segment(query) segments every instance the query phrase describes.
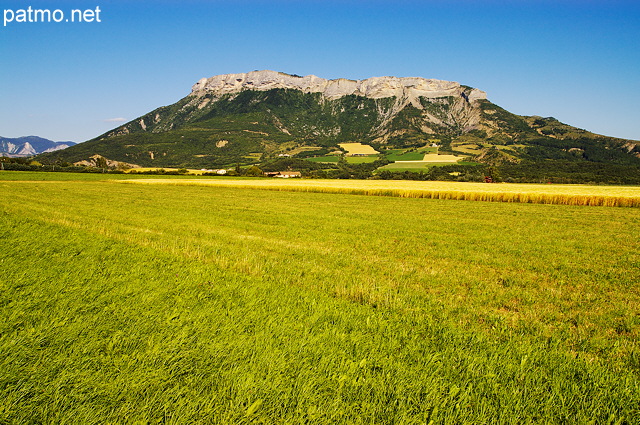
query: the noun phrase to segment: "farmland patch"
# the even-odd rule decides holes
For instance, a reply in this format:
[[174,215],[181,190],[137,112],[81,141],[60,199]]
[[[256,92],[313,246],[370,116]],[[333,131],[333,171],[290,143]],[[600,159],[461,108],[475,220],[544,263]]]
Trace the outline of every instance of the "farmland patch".
[[365,145],[360,143],[342,143],[338,145],[343,149],[347,151],[347,155],[375,155],[379,153],[379,152],[369,145]]

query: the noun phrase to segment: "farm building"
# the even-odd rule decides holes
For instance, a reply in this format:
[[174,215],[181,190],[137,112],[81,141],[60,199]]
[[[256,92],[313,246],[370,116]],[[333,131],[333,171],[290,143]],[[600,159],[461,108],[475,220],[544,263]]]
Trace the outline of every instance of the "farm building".
[[295,171],[281,171],[276,174],[275,177],[282,178],[300,178],[301,176],[301,172]]

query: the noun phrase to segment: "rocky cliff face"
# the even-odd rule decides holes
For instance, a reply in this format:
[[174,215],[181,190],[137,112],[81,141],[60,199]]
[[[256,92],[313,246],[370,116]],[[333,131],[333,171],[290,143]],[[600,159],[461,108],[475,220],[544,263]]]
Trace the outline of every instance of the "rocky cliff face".
[[481,99],[486,99],[486,93],[477,89],[468,89],[455,82],[415,77],[402,78],[394,77],[376,77],[363,80],[356,80],[340,79],[328,80],[312,75],[301,77],[273,71],[266,70],[246,73],[220,75],[209,78],[203,78],[192,87],[192,95],[200,96],[211,94],[218,96],[231,93],[237,93],[244,90],[252,90],[265,91],[273,89],[290,89],[299,90],[305,93],[320,93],[328,99],[334,99],[349,95],[361,96],[375,99],[393,97],[405,100],[415,106],[420,107],[419,97],[430,99],[453,96],[458,97],[463,95],[470,102]]

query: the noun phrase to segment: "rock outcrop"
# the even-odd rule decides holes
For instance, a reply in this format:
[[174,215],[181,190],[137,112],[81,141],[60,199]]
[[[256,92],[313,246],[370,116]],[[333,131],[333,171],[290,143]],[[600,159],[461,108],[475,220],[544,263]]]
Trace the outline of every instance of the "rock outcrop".
[[100,168],[106,168],[124,170],[134,168],[140,168],[140,165],[132,164],[120,161],[111,160],[99,154],[95,154],[87,160],[78,161],[73,163],[73,165],[78,166],[86,166]]
[[432,99],[451,96],[462,97],[471,102],[480,99],[486,99],[486,93],[478,89],[465,87],[456,82],[416,77],[399,78],[395,77],[375,77],[363,80],[356,80],[340,79],[328,80],[312,75],[301,77],[273,71],[266,70],[235,74],[225,74],[199,80],[192,88],[192,95],[200,96],[207,94],[221,95],[239,92],[243,90],[252,90],[265,91],[278,88],[299,90],[306,93],[320,93],[331,100],[348,95],[362,96],[374,99],[390,97],[396,97],[417,105],[420,97]]

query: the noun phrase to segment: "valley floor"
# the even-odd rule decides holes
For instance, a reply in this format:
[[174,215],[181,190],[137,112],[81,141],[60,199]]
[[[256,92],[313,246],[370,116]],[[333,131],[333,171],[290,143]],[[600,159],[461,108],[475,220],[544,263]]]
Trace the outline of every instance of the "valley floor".
[[0,173],[0,233],[5,242],[0,252],[0,423],[206,423],[413,424],[640,423],[640,209],[401,198],[357,194],[268,191],[236,186],[126,184],[77,174],[78,181],[24,181]]

